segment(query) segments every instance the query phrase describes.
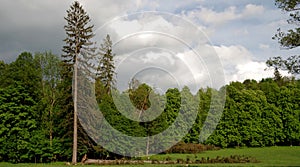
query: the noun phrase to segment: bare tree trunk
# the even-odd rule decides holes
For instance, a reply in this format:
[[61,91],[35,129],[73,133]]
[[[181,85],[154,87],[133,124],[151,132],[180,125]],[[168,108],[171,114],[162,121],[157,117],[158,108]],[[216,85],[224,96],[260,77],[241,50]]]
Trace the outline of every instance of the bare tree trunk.
[[52,132],[53,134],[52,129],[52,113],[53,103],[52,101],[49,113],[50,122],[49,133],[50,146],[52,149],[52,143],[53,137]]
[[143,112],[143,108],[139,113],[138,120],[140,120],[141,115]]
[[150,155],[149,154],[149,137],[151,136],[147,136],[147,140],[146,151],[146,156]]
[[52,92],[52,100],[49,113],[50,124],[49,127],[50,125],[49,130],[49,134],[50,146],[52,149],[53,137],[53,110],[55,102],[56,102],[54,92],[53,94],[53,89]]
[[88,160],[87,155],[88,154],[85,154],[82,159],[81,162],[82,166],[85,162],[86,161]]
[[[73,149],[72,164],[76,164],[77,162],[77,79],[78,67],[77,60],[76,61],[75,59],[74,70],[74,89],[73,87],[74,91],[74,123],[73,127],[74,125],[73,138]],[[77,57],[76,55],[76,60],[77,58]]]

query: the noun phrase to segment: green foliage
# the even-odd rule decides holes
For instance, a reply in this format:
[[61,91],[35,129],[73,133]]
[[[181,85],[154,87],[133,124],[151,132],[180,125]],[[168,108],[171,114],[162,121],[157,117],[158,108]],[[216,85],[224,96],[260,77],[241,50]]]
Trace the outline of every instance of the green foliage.
[[94,36],[92,28],[93,28],[93,25],[88,25],[90,21],[90,17],[89,16],[79,3],[80,2],[76,1],[69,7],[71,8],[67,10],[67,15],[64,19],[68,22],[67,23],[64,27],[67,36],[64,41],[67,45],[63,46],[63,50],[64,54],[62,56],[64,64],[67,65],[71,66],[80,58],[79,55],[82,51],[87,51],[89,50],[89,46],[92,45],[91,38]]
[[289,73],[294,74],[299,74],[300,72],[300,55],[293,55],[295,56],[291,56],[286,59],[283,59],[283,58],[279,56],[268,59],[266,63],[268,67],[274,67],[274,72],[275,80],[278,80],[280,75],[278,71],[278,69],[287,70]]
[[149,98],[150,94],[151,90],[152,91],[151,87],[144,83],[139,85],[138,86],[138,87],[129,90],[129,96],[131,101],[135,107],[136,108],[139,110],[144,111],[151,107],[151,103]]
[[284,145],[294,145],[300,143],[299,136],[299,124],[300,126],[299,117],[299,107],[298,102],[295,101],[299,99],[298,94],[300,88],[292,81],[280,86],[272,80],[267,79],[256,84],[255,89],[241,89],[241,87],[246,87],[236,83],[233,83],[227,86],[227,91],[226,104],[222,118],[212,136],[208,139],[207,143],[214,144],[223,147],[249,146],[254,147],[261,146]]
[[7,80],[9,77],[8,78],[9,73],[8,70],[8,66],[5,62],[0,60],[0,87],[4,87],[7,86]]
[[[219,90],[210,88],[200,89],[196,94],[192,94],[187,86],[180,90],[176,88],[167,90],[163,95],[155,93],[148,84],[137,84],[134,89],[121,92],[113,89],[114,99],[111,94],[107,94],[106,89],[100,81],[96,81],[100,86],[95,89],[102,96],[97,96],[100,110],[112,127],[123,133],[131,136],[142,137],[149,136],[150,147],[156,139],[163,141],[148,149],[149,153],[155,152],[166,144],[174,142],[174,136],[179,134],[187,127],[187,122],[196,121],[181,141],[192,144],[199,144],[199,136],[203,131],[203,127],[207,119],[206,127],[217,123],[215,117],[219,113],[215,112],[220,106],[222,98],[218,96],[222,90],[226,89],[226,102],[223,114],[215,130],[205,143],[222,147],[259,147],[279,145],[300,145],[300,80],[282,78],[279,82],[269,78],[257,82],[253,80],[246,80],[242,82],[233,82]],[[1,84],[0,89],[0,161],[21,162],[45,162],[70,160],[72,153],[72,129],[73,118],[72,97],[68,89],[71,81],[63,77],[59,58],[49,52],[38,53],[33,56],[29,53],[22,53],[16,61],[9,64],[0,61]],[[79,157],[87,153],[89,157],[94,158],[120,157],[95,144],[79,124],[78,149]],[[131,116],[136,115],[136,111],[144,110],[144,114],[160,112],[153,120],[142,122],[130,119],[121,113],[120,109],[127,112]],[[175,131],[171,133],[165,133],[164,140],[154,137],[174,124],[176,119]],[[110,148],[127,152],[126,148],[116,148],[112,144]],[[126,143],[129,141],[119,141],[122,143],[136,147],[135,143]],[[102,134],[109,138],[111,132],[102,131]],[[188,117],[184,119],[178,118],[179,114],[184,114]],[[148,119],[141,114],[141,120]],[[196,111],[197,115],[193,115],[192,111]],[[179,146],[178,150],[186,148]]]
[[111,92],[111,88],[113,88],[115,81],[115,68],[113,58],[115,55],[112,51],[112,41],[108,33],[105,39],[103,39],[103,42],[100,46],[100,59],[97,71],[97,75],[98,79],[102,82],[103,85],[106,90],[106,93],[110,93]]
[[34,136],[33,131],[37,129],[37,123],[36,121],[37,115],[35,115],[34,108],[35,102],[30,95],[26,89],[20,84],[17,81],[15,84],[8,87],[4,89],[0,89],[0,96],[1,94],[0,103],[0,143],[1,147],[0,151],[0,155],[5,161],[18,162],[23,162],[31,160],[34,158],[34,154],[33,154],[29,152],[32,151],[35,153],[31,140]]
[[[300,22],[300,18],[299,11],[300,10],[299,5],[300,2],[297,0],[275,0],[275,4],[281,9],[284,11],[288,12],[290,16],[290,18],[288,21],[289,24],[293,24],[298,26]],[[279,29],[278,28],[278,32],[273,38],[278,40],[282,47],[284,47],[290,49],[297,47],[300,45],[299,40],[298,40],[300,36],[300,28],[296,27],[298,28],[288,30],[287,34],[283,32]]]
[[[68,97],[71,102],[73,97],[65,92],[68,85],[61,78],[61,72],[60,59],[48,52],[38,53],[34,56],[29,53],[22,53],[16,61],[10,64],[0,63],[0,71],[3,75],[0,78],[3,82],[0,89],[0,145],[0,156],[2,161],[21,162],[47,162],[61,160],[70,160],[72,151],[72,108],[63,106],[71,104],[63,100]],[[299,119],[300,107],[299,103],[300,97],[300,81],[291,79],[279,82],[272,79],[264,79],[259,82],[247,80],[242,83],[234,82],[226,86],[226,105],[221,119],[215,131],[205,143],[223,147],[240,147],[244,146],[255,147],[279,145],[299,145],[300,124]],[[213,111],[219,106],[218,99],[213,104],[211,98],[220,92],[211,88],[201,89],[194,96],[186,86],[180,91],[176,89],[170,89],[163,95],[156,94],[151,87],[145,84],[140,84],[134,89],[122,92],[114,91],[117,95],[117,104],[110,94],[106,94],[105,87],[97,87],[95,91],[102,91],[99,106],[107,121],[116,129],[125,134],[132,136],[152,136],[160,133],[172,125],[179,114],[192,115],[191,111],[195,110],[198,112],[194,123],[189,132],[182,140],[186,143],[199,143],[199,137],[206,119],[214,120],[213,114],[209,116],[209,111]],[[78,139],[80,156],[86,153],[91,157],[108,156],[112,157],[116,156],[97,145],[83,132],[83,127],[79,126],[79,134]],[[119,112],[116,106],[121,107],[126,111],[144,110],[150,112],[162,111],[159,116],[150,121],[144,122],[134,121],[129,119]],[[171,134],[165,134],[165,140],[156,148],[149,147],[149,153],[157,150],[165,144],[172,141],[172,136],[180,133],[185,127],[187,122],[193,120],[177,120],[176,130]],[[156,101],[163,101],[155,107]],[[114,148],[120,150],[129,151],[124,148]],[[109,136],[109,132],[102,132]],[[124,143],[127,141],[119,141]]]
[[[300,1],[298,0],[275,0],[275,4],[281,9],[286,12],[289,13],[290,17],[291,18],[287,20],[288,23],[296,26],[296,28],[287,30],[287,32],[284,32],[279,28],[273,39],[278,40],[278,41],[282,48],[291,49],[296,48],[300,46],[300,27],[299,29],[300,17],[299,9]],[[274,67],[276,71],[278,69],[287,70],[293,74],[299,74],[300,72],[300,55],[293,55],[295,56],[291,56],[285,60],[280,57],[275,57],[271,58],[266,62],[269,67]]]

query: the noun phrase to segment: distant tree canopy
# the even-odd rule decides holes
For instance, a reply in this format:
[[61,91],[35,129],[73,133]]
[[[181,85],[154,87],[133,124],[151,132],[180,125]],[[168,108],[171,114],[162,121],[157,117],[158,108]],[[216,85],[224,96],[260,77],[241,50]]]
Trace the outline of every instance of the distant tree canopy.
[[152,88],[146,84],[144,83],[139,85],[137,86],[139,87],[135,88],[129,89],[129,96],[131,101],[138,110],[140,110],[144,111],[148,109],[151,105],[150,98],[149,100],[150,93],[152,90]]

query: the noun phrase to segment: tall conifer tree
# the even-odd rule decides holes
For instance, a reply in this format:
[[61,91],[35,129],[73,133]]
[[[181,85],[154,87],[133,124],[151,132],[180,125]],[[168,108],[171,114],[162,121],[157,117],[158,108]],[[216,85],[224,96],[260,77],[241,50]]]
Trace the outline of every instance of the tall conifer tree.
[[[84,60],[83,59],[83,53],[89,51],[92,44],[91,39],[94,36],[93,31],[93,25],[89,25],[90,17],[79,3],[79,2],[75,1],[70,7],[67,11],[67,15],[64,19],[68,22],[64,27],[67,36],[64,41],[66,44],[63,48],[64,55],[62,55],[63,61],[64,70],[62,78],[68,83],[71,83],[72,79],[72,75],[74,76],[73,81],[74,79],[73,86],[73,105],[68,105],[69,107],[74,106],[73,121],[73,150],[72,163],[75,164],[77,163],[77,129],[78,125],[77,120],[77,86],[78,64],[82,59],[86,64],[88,60]],[[69,86],[67,90],[70,96],[72,90]],[[70,97],[68,103],[71,103]]]
[[109,35],[108,34],[104,40],[103,38],[103,42],[100,46],[100,54],[101,56],[98,69],[98,77],[101,82],[103,85],[107,94],[110,94],[110,91],[113,86],[115,82],[114,76],[115,74],[115,68],[113,58],[115,55],[112,51],[112,41]]

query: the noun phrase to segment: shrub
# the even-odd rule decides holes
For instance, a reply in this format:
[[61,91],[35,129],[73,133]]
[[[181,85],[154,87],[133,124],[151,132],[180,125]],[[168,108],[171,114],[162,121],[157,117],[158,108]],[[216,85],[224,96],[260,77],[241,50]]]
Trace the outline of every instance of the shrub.
[[165,153],[187,153],[194,154],[209,150],[217,150],[221,148],[217,147],[216,147],[212,145],[205,145],[201,144],[189,143],[180,142],[178,143],[169,149],[164,152]]

